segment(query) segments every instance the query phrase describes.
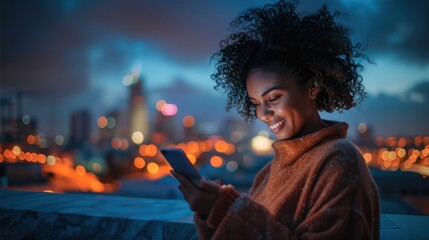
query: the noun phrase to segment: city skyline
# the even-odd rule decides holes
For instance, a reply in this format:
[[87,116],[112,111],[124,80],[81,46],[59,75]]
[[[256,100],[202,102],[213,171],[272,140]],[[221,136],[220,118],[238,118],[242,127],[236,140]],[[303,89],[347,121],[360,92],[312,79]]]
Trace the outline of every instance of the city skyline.
[[[183,4],[172,1],[115,1],[91,2],[75,0],[58,2],[44,1],[2,1],[1,96],[14,100],[17,92],[21,92],[23,113],[38,119],[40,130],[51,135],[68,135],[69,118],[72,113],[86,109],[91,113],[94,127],[99,116],[126,107],[127,89],[123,84],[123,78],[136,67],[140,67],[145,84],[150,110],[154,112],[154,104],[163,98],[162,92],[176,87],[177,78],[192,87],[193,94],[183,91],[170,92],[178,101],[191,95],[193,99],[179,106],[179,114],[200,114],[202,121],[223,121],[224,117],[237,118],[235,112],[225,113],[225,96],[213,90],[214,83],[210,78],[213,68],[210,58],[228,31],[228,24],[237,13],[253,6],[259,6],[276,1],[207,1],[201,2],[187,1]],[[420,84],[429,82],[429,58],[427,48],[428,35],[422,24],[428,17],[423,10],[428,3],[420,1],[412,4],[400,0],[390,3],[383,1],[327,0],[328,6],[345,13],[337,19],[351,28],[353,40],[362,42],[370,58],[375,64],[364,63],[363,79],[369,96],[358,109],[341,114],[321,114],[327,118],[339,118],[351,123],[350,131],[354,131],[358,123],[366,121],[375,127],[375,134],[386,135],[427,133],[428,129],[421,125],[429,118],[429,114],[418,109],[425,109],[429,100],[427,90],[413,95],[409,90]],[[315,11],[324,2],[302,1],[298,8],[302,11]],[[206,106],[197,105],[195,99]]]

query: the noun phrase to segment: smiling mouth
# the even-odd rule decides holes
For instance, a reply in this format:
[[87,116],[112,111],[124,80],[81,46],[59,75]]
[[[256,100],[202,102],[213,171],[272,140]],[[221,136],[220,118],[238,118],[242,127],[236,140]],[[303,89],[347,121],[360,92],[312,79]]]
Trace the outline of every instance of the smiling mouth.
[[270,129],[272,130],[276,129],[284,123],[286,121],[283,119],[274,124],[269,126]]

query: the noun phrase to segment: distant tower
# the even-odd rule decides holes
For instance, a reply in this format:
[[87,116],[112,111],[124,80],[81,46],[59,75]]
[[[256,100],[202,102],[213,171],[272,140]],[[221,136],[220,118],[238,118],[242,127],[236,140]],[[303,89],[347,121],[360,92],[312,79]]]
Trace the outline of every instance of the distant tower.
[[70,145],[78,147],[80,146],[87,141],[89,141],[90,135],[90,122],[91,124],[90,117],[90,113],[86,110],[80,110],[82,111],[73,112],[71,116],[70,135]]
[[137,132],[141,132],[146,140],[148,139],[149,135],[149,119],[148,114],[146,96],[145,98],[144,91],[142,81],[140,77],[134,77],[136,78],[130,86],[130,96],[129,105],[130,113],[129,117],[130,121],[129,136],[131,138],[133,133]]

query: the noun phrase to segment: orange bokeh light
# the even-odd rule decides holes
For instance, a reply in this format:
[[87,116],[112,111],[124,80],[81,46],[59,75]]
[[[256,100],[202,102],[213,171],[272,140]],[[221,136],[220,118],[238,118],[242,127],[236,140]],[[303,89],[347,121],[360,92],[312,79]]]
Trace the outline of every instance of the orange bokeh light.
[[215,146],[215,150],[218,152],[223,153],[227,151],[228,149],[228,144],[227,142],[223,140],[220,140],[216,142]]
[[199,151],[199,147],[198,143],[194,141],[191,141],[187,143],[187,148],[188,152],[192,153],[193,154],[197,153]]
[[366,164],[367,163],[371,162],[372,158],[372,154],[370,153],[365,153],[363,156],[365,160]]
[[227,151],[226,149],[225,154],[231,155],[232,154],[235,152],[235,146],[232,144],[227,144]]
[[423,140],[423,144],[428,145],[429,143],[429,136],[425,136],[424,138],[423,136],[422,142]]
[[37,162],[38,160],[38,154],[34,153],[30,154],[32,155],[31,158],[32,163],[33,162]]
[[4,153],[4,157],[6,158],[10,158],[11,152],[9,149],[5,149],[3,155]]
[[92,192],[103,192],[104,190],[104,185],[102,183],[97,180],[92,180],[89,185],[90,185],[90,188]]
[[83,166],[79,165],[77,165],[75,170],[77,175],[82,176],[84,176],[86,172],[85,168]]
[[111,144],[112,148],[116,149],[120,149],[122,145],[122,140],[116,137],[114,139],[113,137]]
[[182,122],[183,122],[184,127],[186,128],[190,128],[194,126],[195,122],[195,121],[194,117],[193,117],[189,115],[188,115],[184,117]]
[[193,154],[186,154],[187,157],[192,164],[195,164],[197,159],[195,155]]
[[38,162],[44,164],[42,163],[46,163],[46,156],[42,154],[39,154],[37,158]]
[[148,172],[152,174],[155,174],[159,172],[159,168],[158,164],[152,162],[148,164],[147,167]]
[[106,127],[108,122],[106,117],[102,116],[100,117],[99,117],[97,121],[97,125],[101,128],[105,128]]
[[166,101],[162,100],[158,100],[160,101],[157,101],[156,105],[156,109],[159,111],[161,111],[163,106],[166,104]]
[[18,156],[18,159],[22,161],[23,160],[25,160],[25,153],[22,151],[21,151]]
[[422,138],[419,136],[418,136],[414,138],[414,145],[416,146],[420,146],[422,143]]
[[223,159],[221,157],[217,156],[213,156],[212,158],[211,156],[210,163],[213,167],[214,167],[218,168],[222,166],[223,164]]
[[121,140],[120,149],[123,150],[127,150],[129,146],[129,143],[127,139],[123,139]]
[[140,157],[136,157],[134,160],[134,164],[136,168],[141,169],[142,169],[145,165],[146,164],[144,159]]
[[158,148],[155,146],[157,145],[152,144],[148,145],[145,149],[145,151],[147,156],[152,157],[156,155],[158,151]]
[[35,136],[31,135],[30,134],[27,138],[27,143],[31,145],[35,144],[36,143],[36,139]]
[[138,150],[140,155],[142,156],[146,156],[146,146],[147,145],[143,144],[139,146],[139,150]]
[[32,154],[30,152],[26,152],[25,155],[25,160],[30,161],[31,161],[32,158]]
[[407,145],[407,139],[402,137],[402,139],[401,137],[398,141],[398,147],[402,147],[401,148]]

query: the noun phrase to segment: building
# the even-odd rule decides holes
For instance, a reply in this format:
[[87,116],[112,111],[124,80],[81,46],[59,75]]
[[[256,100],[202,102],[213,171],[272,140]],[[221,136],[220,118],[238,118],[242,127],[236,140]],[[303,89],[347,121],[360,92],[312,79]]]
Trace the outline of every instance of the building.
[[88,110],[81,110],[79,111],[74,112],[71,114],[70,129],[70,133],[69,146],[78,148],[79,147],[83,144],[89,141],[90,137],[91,123],[91,119],[90,114]]
[[131,138],[133,133],[137,132],[141,132],[146,139],[148,139],[149,133],[149,119],[147,107],[147,102],[144,91],[142,79],[139,77],[133,77],[136,78],[130,86],[129,112],[129,122],[130,120],[129,129],[129,137]]

